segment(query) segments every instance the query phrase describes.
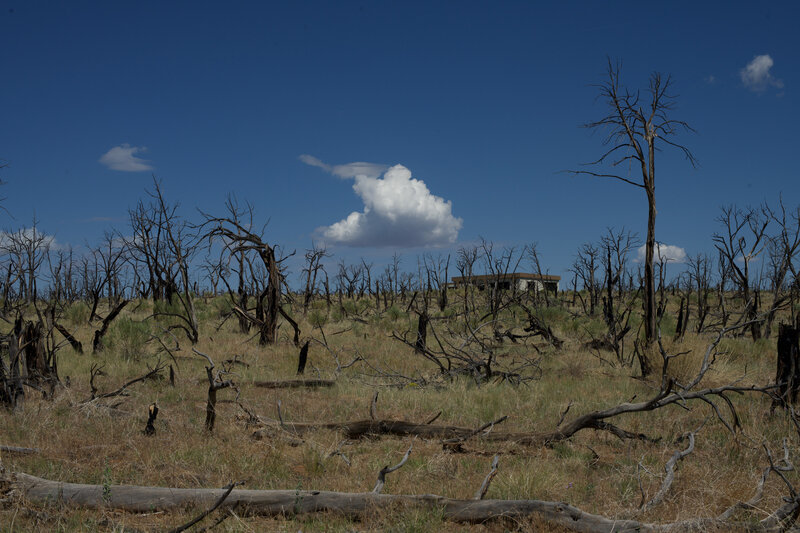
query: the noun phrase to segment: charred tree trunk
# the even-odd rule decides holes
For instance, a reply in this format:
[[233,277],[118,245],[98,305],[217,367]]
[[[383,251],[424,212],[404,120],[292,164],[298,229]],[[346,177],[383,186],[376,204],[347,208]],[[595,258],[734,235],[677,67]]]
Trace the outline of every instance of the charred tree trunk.
[[306,341],[306,342],[301,349],[299,355],[298,364],[297,375],[303,375],[307,361],[308,352],[309,348],[309,342],[311,341]]
[[415,344],[415,353],[423,353],[426,351],[427,329],[428,322],[429,320],[428,316],[427,311],[423,310],[423,311],[419,316],[417,332],[417,338]]
[[95,334],[93,340],[93,354],[103,349],[103,338],[112,322],[129,302],[129,300],[123,300],[111,311],[103,321],[100,329],[95,331]]
[[777,363],[776,382],[778,386],[779,400],[773,401],[772,408],[780,404],[784,405],[796,403],[798,391],[800,390],[800,330],[787,324],[780,324],[777,345]]

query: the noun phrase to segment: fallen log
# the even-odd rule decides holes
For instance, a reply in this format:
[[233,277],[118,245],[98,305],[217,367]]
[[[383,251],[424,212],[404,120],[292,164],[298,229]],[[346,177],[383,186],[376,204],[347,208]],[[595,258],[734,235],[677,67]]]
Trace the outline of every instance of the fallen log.
[[[594,411],[574,418],[554,431],[546,433],[527,433],[493,432],[482,436],[484,440],[495,442],[504,441],[526,446],[544,446],[569,439],[578,432],[589,429],[607,431],[622,439],[634,439],[657,443],[659,438],[652,438],[644,434],[630,432],[606,421],[624,414],[653,411],[669,405],[696,400],[701,400],[711,405],[719,418],[729,429],[734,430],[739,418],[726,393],[742,393],[754,392],[767,394],[778,385],[756,386],[739,386],[731,385],[688,392],[672,392],[673,382],[669,381],[652,399],[635,403],[625,402],[610,408]],[[354,439],[377,435],[416,436],[426,439],[440,438],[449,439],[474,435],[474,428],[415,423],[403,420],[384,419],[380,420],[373,419],[327,423],[273,421],[262,417],[256,418],[267,427],[273,426],[300,435],[309,431],[323,429],[343,431],[347,438]],[[722,416],[710,397],[719,397],[726,401],[734,422],[732,427]]]
[[[270,428],[278,428],[300,436],[312,431],[321,430],[337,430],[342,431],[346,439],[356,439],[368,437],[385,435],[402,437],[409,436],[415,436],[425,439],[462,439],[471,437],[475,435],[475,428],[445,425],[423,424],[403,420],[387,419],[370,419],[329,423],[285,422],[273,421],[258,416],[259,422]],[[552,433],[500,432],[494,432],[482,435],[481,439],[492,442],[512,442],[520,445],[533,446],[542,446],[568,438],[566,434],[557,431]],[[646,439],[645,435],[627,434],[633,437]],[[602,425],[598,425],[595,429],[605,429],[614,431]]]
[[41,451],[37,448],[33,448],[21,447],[12,446],[0,445],[0,453],[27,455],[37,454]]
[[[536,500],[456,499],[431,494],[415,495],[401,495],[370,492],[364,493],[350,493],[326,491],[292,490],[195,489],[116,485],[108,486],[58,482],[20,473],[14,473],[15,483],[23,492],[28,502],[40,504],[70,505],[93,509],[116,509],[131,512],[151,512],[213,505],[230,491],[221,504],[221,508],[236,508],[238,513],[267,516],[286,516],[322,512],[334,512],[353,517],[361,517],[376,509],[385,510],[399,504],[440,510],[445,518],[459,522],[482,522],[497,518],[522,518],[536,515],[549,523],[559,525],[573,531],[590,532],[653,532],[698,530],[716,526],[730,529],[745,525],[716,518],[700,518],[665,524],[644,523],[635,520],[613,519],[586,512],[567,503]],[[774,521],[746,524],[749,531],[777,531]],[[797,510],[798,503],[794,499],[772,514],[786,517]]]
[[295,380],[269,381],[257,381],[253,382],[253,386],[259,388],[275,389],[292,388],[308,388],[331,387],[335,385],[335,380],[309,379],[305,380],[301,379]]

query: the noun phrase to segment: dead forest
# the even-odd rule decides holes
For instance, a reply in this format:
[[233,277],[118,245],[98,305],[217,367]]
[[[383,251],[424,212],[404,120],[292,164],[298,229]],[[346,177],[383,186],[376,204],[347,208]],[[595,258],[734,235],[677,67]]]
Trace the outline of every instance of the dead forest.
[[[655,261],[657,339],[644,336],[643,269],[634,259],[639,240],[631,231],[610,229],[578,248],[570,273],[557,291],[504,287],[502,281],[513,272],[547,273],[547,260],[535,244],[503,248],[485,240],[449,255],[397,256],[386,266],[340,261],[324,248],[290,252],[272,241],[251,207],[230,198],[224,211],[186,218],[157,182],[129,212],[127,225],[108,232],[97,246],[81,251],[56,246],[36,228],[3,234],[2,351],[0,358],[0,522],[9,530],[345,530],[536,529],[574,531],[780,531],[793,528],[800,511],[796,462],[800,431],[797,415],[800,210],[783,205],[722,208],[708,254],[692,256],[685,266]],[[450,279],[489,275],[483,288]]]

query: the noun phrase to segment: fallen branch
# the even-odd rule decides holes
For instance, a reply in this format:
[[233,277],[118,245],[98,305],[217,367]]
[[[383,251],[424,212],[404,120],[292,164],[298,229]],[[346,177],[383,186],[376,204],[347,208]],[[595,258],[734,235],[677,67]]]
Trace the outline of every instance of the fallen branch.
[[498,468],[499,456],[495,455],[492,463],[490,472],[487,475],[478,491],[476,493],[473,499],[476,500],[482,500],[485,496],[488,490],[490,484],[497,472]]
[[666,475],[659,490],[654,497],[640,508],[643,511],[648,511],[663,501],[663,499],[670,488],[674,479],[675,471],[675,467],[678,461],[682,459],[694,451],[695,439],[695,433],[691,432],[688,436],[689,443],[685,450],[679,450],[675,451],[672,457],[668,461],[665,466]]
[[386,475],[395,471],[402,467],[406,463],[409,458],[413,448],[413,441],[412,443],[402,459],[397,465],[391,467],[387,466],[381,469],[378,475],[378,479],[376,485],[371,493],[377,494],[381,493],[384,486],[385,482]]
[[99,399],[104,399],[118,396],[125,395],[127,388],[134,384],[153,378],[161,372],[166,366],[166,364],[158,361],[155,367],[143,375],[133,379],[127,382],[117,389],[108,393],[97,394],[96,388],[94,387],[93,380],[95,376],[99,373],[102,367],[93,366],[91,372],[91,397],[83,402],[81,404],[86,404]]
[[217,509],[228,497],[236,486],[242,485],[245,482],[232,482],[223,488],[226,492],[219,498],[213,506],[185,524],[173,529],[168,532],[170,533],[181,533],[195,525]]

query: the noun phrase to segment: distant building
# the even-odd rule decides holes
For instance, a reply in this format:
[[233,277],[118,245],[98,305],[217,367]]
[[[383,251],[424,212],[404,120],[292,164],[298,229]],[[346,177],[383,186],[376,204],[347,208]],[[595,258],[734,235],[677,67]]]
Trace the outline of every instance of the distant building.
[[523,291],[546,291],[554,293],[558,292],[559,288],[560,276],[550,275],[544,275],[525,273],[507,273],[509,274],[487,275],[474,275],[470,277],[452,277],[452,284],[456,287],[462,286],[466,284],[470,284],[482,290],[488,285],[498,284],[498,288],[502,290],[508,290],[514,287],[518,290]]

